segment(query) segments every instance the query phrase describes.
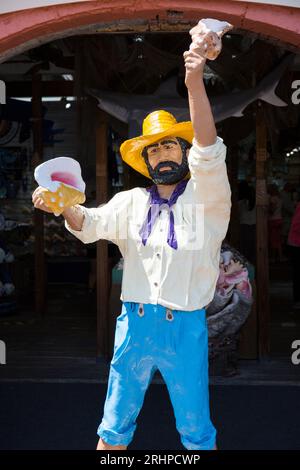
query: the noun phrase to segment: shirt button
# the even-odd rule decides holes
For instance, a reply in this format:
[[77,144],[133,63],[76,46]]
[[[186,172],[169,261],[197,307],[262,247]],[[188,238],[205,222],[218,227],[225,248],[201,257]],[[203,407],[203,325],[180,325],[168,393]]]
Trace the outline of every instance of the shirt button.
[[158,253],[156,254],[157,258],[160,258],[160,254]]
[[163,229],[161,227],[160,232],[163,232]]
[[154,282],[154,286],[157,287],[158,285],[158,283],[156,282]]

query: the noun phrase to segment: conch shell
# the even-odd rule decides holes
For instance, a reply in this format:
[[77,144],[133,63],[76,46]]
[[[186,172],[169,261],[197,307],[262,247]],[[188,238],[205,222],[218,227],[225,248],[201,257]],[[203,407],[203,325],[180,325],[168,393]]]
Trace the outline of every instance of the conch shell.
[[227,32],[234,28],[230,23],[209,18],[200,20],[198,24],[190,30],[190,34],[192,38],[192,42],[190,46],[190,50],[193,50],[201,56],[211,60],[215,60],[218,56],[221,51],[222,47],[222,36]]
[[41,197],[48,208],[57,216],[58,216],[67,208],[77,204],[81,204],[85,202],[85,184],[82,178],[80,164],[75,160],[68,157],[59,157],[47,161],[36,167],[34,174],[35,179],[40,186],[45,188],[45,191],[41,193]]

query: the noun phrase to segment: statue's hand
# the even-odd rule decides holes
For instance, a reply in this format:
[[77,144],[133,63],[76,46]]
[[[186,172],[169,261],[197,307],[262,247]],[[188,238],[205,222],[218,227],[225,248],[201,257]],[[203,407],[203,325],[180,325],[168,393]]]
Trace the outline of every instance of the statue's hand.
[[183,56],[184,58],[186,72],[185,77],[185,83],[187,87],[199,81],[199,77],[202,78],[206,59],[192,50],[184,52]]
[[45,212],[52,213],[52,210],[48,207],[47,207],[42,198],[42,193],[46,191],[46,189],[40,186],[38,186],[35,190],[32,195],[32,201],[36,209],[39,209]]

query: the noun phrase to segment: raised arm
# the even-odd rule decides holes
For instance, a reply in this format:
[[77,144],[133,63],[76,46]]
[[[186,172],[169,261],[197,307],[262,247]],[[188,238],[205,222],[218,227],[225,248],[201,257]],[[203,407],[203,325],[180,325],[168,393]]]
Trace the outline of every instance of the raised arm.
[[217,133],[211,108],[206,92],[203,80],[203,73],[206,60],[198,54],[191,50],[184,52],[185,68],[186,68],[185,83],[188,90],[189,106],[196,144],[201,147],[210,146],[216,142]]
[[205,59],[193,51],[186,51],[184,55],[186,71],[186,77],[185,82],[188,89],[189,99],[190,113],[194,131],[194,136],[193,145],[190,150],[188,158],[191,177],[191,186],[195,200],[204,205],[206,225],[210,227],[211,233],[214,233],[214,240],[220,242],[224,238],[226,234],[230,216],[231,200],[231,192],[227,174],[225,159],[226,157],[226,148],[222,139],[217,134],[210,104],[205,89],[203,81],[203,71],[205,63]]

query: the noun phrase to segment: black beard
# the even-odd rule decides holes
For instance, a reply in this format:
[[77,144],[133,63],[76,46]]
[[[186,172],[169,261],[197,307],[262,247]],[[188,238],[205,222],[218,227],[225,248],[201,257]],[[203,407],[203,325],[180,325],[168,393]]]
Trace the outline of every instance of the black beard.
[[[165,161],[161,162],[153,169],[149,163],[147,158],[145,159],[148,170],[152,180],[156,184],[161,184],[166,185],[178,183],[180,181],[188,174],[189,170],[187,158],[184,154],[183,156],[181,165],[173,161]],[[170,170],[159,171],[164,167],[170,167]]]

